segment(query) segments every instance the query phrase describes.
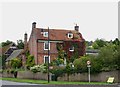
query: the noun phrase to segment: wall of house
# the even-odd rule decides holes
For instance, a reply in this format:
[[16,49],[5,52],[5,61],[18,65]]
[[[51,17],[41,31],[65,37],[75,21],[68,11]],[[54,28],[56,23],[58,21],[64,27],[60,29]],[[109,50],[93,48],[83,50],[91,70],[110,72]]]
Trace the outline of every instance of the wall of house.
[[[44,50],[44,42],[38,42],[37,45],[38,46],[37,50],[38,54],[37,52],[38,62],[38,64],[40,64],[44,63],[44,56],[47,55],[48,55],[48,50]],[[55,60],[53,59],[57,58],[58,54],[56,53],[58,53],[56,47],[56,43],[54,42],[50,42],[50,61]]]
[[29,50],[31,55],[33,55],[35,58],[35,62],[37,65],[37,42],[35,37],[35,33],[34,35],[33,32],[32,33],[29,40],[28,45]]
[[[66,50],[68,58],[70,58],[73,54],[75,54],[75,52],[78,52],[78,54],[79,56],[83,56],[85,54],[85,41],[81,42],[80,41],[66,41],[64,42],[64,50]],[[69,49],[73,45],[74,46],[75,44],[78,46],[76,48],[74,48],[74,51],[72,52],[69,51]],[[76,51],[75,50],[76,50]]]
[[[49,54],[38,54],[38,62],[39,64],[43,64],[44,62],[44,56]],[[57,58],[58,55],[56,54],[50,54],[50,62]]]
[[[38,42],[38,53],[47,53],[48,51],[49,50],[44,50],[44,42]],[[50,42],[50,53],[52,54],[53,53],[57,53],[56,44],[56,42]]]

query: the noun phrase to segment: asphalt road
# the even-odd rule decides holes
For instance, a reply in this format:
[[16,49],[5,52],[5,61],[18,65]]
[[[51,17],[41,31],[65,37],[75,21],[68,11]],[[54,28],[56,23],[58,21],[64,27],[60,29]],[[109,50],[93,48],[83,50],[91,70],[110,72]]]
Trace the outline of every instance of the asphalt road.
[[2,87],[120,87],[120,85],[115,84],[107,85],[49,85],[41,84],[37,84],[23,83],[16,82],[6,81],[2,81]]

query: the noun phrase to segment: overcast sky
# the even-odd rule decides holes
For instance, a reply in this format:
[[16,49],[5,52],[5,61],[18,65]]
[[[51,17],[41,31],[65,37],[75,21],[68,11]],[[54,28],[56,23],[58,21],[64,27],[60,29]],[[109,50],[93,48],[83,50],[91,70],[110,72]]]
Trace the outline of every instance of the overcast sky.
[[46,28],[49,26],[52,30],[52,28],[57,29],[69,29],[73,30],[74,28],[75,23],[77,23],[80,27],[79,31],[81,32],[84,38],[85,39],[91,41],[89,40],[94,40],[97,38],[103,38],[106,40],[113,40],[118,37],[118,3],[116,2],[108,2],[110,1],[105,2],[101,1],[103,2],[6,2],[2,3],[2,9],[1,14],[2,22],[1,20],[2,26],[2,38],[0,38],[0,42],[3,41],[10,40],[16,42],[16,40],[23,39],[24,39],[24,33],[27,32],[28,34],[28,36],[30,36],[32,24],[32,22],[36,22],[38,28]]

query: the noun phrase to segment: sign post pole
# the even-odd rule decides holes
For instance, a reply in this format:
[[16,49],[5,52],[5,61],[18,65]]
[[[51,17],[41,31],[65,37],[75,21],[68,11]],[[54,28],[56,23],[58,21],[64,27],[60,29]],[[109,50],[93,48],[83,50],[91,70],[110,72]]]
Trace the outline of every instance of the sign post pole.
[[88,76],[89,84],[91,82],[90,75],[90,70],[91,64],[90,66],[91,62],[89,61],[87,61],[88,72]]

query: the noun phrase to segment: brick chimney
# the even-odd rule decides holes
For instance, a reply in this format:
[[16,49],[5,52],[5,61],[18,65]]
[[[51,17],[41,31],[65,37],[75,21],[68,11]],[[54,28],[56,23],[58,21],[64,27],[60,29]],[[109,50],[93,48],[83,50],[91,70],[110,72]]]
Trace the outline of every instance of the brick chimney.
[[27,48],[27,33],[25,33],[24,36],[24,49],[26,52]]
[[32,28],[36,28],[36,22],[33,22],[32,24]]
[[79,31],[79,26],[76,24],[74,28],[76,31]]
[[24,68],[25,70],[26,68],[26,54],[28,45],[27,47],[28,43],[27,45],[27,33],[25,33],[24,36],[24,52],[22,58],[22,65]]

